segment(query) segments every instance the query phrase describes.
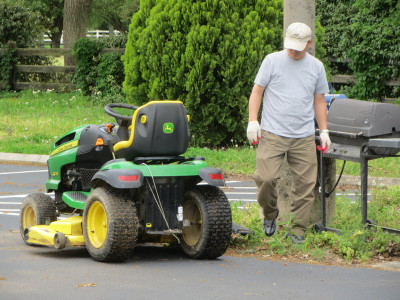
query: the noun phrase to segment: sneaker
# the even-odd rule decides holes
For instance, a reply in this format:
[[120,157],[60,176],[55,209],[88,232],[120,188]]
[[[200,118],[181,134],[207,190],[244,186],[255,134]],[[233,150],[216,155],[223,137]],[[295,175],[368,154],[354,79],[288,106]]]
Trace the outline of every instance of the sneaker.
[[297,244],[304,243],[305,239],[303,235],[293,235],[288,233],[286,236],[286,238],[290,238],[293,244]]
[[268,237],[272,236],[276,233],[277,227],[276,223],[276,219],[270,220],[264,219],[263,228],[263,230]]

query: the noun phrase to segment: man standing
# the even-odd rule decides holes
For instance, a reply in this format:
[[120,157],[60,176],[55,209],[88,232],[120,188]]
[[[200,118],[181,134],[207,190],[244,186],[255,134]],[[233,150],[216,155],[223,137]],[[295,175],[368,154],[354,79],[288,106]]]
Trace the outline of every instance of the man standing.
[[[314,114],[319,125],[321,146],[327,151],[330,145],[329,132],[327,128],[327,108],[324,96],[328,91],[328,86],[324,66],[319,60],[306,52],[311,45],[311,29],[304,23],[292,23],[287,29],[284,42],[284,50],[267,55],[263,61],[255,80],[255,84],[249,99],[249,121],[247,131],[247,136],[251,144],[259,143],[256,160],[256,170],[254,174],[254,179],[258,187],[257,198],[264,219],[263,230],[267,236],[272,236],[277,230],[276,220],[278,216],[277,196],[276,185],[280,176],[285,153],[292,173],[293,183],[291,212],[294,216],[294,224],[288,235],[294,243],[300,243],[304,241],[304,234],[307,227],[314,197],[313,192],[316,182],[318,166],[316,156]],[[258,115],[263,94],[264,95],[260,126],[258,122]]]

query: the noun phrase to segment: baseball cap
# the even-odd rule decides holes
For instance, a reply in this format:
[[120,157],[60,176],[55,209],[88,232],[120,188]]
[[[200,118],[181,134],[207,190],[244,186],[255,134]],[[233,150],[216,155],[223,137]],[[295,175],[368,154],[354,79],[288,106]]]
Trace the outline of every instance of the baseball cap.
[[284,48],[287,49],[291,49],[299,51],[303,51],[306,47],[307,43],[311,38],[311,34],[312,32],[310,27],[303,23],[299,23],[297,22],[289,25],[286,31],[286,33],[284,43]]

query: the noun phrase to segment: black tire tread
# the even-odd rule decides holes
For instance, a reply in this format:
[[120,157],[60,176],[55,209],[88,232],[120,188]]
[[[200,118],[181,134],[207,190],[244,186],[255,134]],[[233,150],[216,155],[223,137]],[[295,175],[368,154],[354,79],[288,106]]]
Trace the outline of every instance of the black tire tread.
[[[130,256],[136,244],[138,237],[138,231],[139,223],[137,215],[135,203],[122,191],[113,189],[109,187],[98,187],[90,194],[85,207],[83,221],[83,232],[86,246],[89,253],[95,260],[103,262],[114,262],[123,261]],[[91,245],[87,234],[86,223],[87,211],[90,203],[97,200],[100,201],[103,205],[106,211],[107,217],[107,224],[108,230],[105,243],[98,249]]]
[[25,237],[22,219],[24,211],[28,206],[32,207],[35,213],[36,225],[45,225],[57,220],[56,206],[52,198],[48,195],[41,193],[34,193],[26,196],[23,201],[21,205],[20,214],[20,232],[22,237],[25,242]]
[[191,193],[195,193],[200,201],[204,201],[205,206],[205,210],[203,213],[203,233],[201,239],[198,243],[200,247],[189,247],[181,238],[181,246],[186,254],[193,258],[202,259],[214,259],[224,254],[229,246],[232,232],[232,218],[230,204],[225,194],[217,187],[205,185],[206,186],[197,186],[188,192]]

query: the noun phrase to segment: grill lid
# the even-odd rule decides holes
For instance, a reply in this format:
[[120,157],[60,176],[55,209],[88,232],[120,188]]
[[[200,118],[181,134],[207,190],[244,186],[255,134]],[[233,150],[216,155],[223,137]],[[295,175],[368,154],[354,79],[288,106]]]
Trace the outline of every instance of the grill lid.
[[335,99],[332,103],[328,115],[328,126],[329,130],[353,133],[360,133],[361,131],[363,137],[371,137],[391,134],[394,132],[400,132],[400,107],[396,104],[372,102],[350,99]]

